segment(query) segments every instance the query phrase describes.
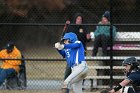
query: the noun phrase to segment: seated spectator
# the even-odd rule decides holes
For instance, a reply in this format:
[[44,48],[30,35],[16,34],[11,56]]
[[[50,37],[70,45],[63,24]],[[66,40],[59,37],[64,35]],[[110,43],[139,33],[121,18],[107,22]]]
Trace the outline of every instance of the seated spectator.
[[[95,36],[94,45],[92,56],[96,56],[98,51],[98,47],[102,47],[103,52],[103,56],[104,54],[106,57],[107,53],[107,48],[111,42],[109,42],[110,40],[110,26],[106,26],[106,25],[110,25],[110,13],[111,12],[107,11],[103,14],[101,22],[99,22],[99,24],[96,28],[95,32],[94,33]],[[116,35],[116,28],[117,27],[113,26],[113,42],[114,40],[114,39]]]
[[9,42],[6,46],[6,48],[1,50],[0,53],[0,58],[5,59],[6,59],[6,60],[2,60],[2,64],[0,68],[0,87],[2,85],[7,78],[18,73],[19,73],[20,70],[21,60],[8,60],[9,59],[21,59],[21,53],[20,52],[16,47],[13,42]]
[[20,69],[19,73],[9,77],[6,79],[5,86],[6,89],[15,90],[15,89],[18,90],[25,90],[27,86],[26,72],[26,63],[24,59],[24,57],[22,54],[21,66],[20,64]]

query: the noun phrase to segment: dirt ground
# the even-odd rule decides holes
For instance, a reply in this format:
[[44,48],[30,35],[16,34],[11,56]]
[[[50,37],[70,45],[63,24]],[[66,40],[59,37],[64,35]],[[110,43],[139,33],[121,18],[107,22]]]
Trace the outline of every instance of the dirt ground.
[[[4,90],[0,90],[0,93],[63,93],[59,90],[54,91],[40,90],[33,90],[19,91],[14,91]],[[100,90],[89,92],[85,91],[82,93],[100,93],[100,91],[104,90],[102,89]],[[117,92],[115,93],[119,93],[121,92]],[[72,93],[74,92],[69,92]]]
[[[57,90],[59,91],[53,91],[41,90],[34,90],[22,91],[11,91],[5,90],[1,90],[0,93],[61,93],[61,91]],[[83,92],[86,93],[101,93],[98,91],[94,92]],[[72,91],[71,93],[73,93]]]

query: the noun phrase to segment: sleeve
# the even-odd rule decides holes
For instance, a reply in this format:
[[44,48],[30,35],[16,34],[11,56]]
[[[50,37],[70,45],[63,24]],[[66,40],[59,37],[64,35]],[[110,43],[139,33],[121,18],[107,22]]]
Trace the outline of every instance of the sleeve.
[[0,58],[3,58],[3,53],[4,52],[0,51]]
[[92,39],[91,38],[90,32],[86,26],[84,26],[85,34],[87,43],[88,42]]
[[75,31],[74,30],[74,26],[73,25],[69,25],[66,31],[66,33],[71,32]]
[[5,58],[5,54],[6,56],[5,51],[6,50],[1,50],[0,53],[0,58]]
[[[6,62],[10,63],[8,64],[15,65],[21,65],[21,60],[11,60]],[[21,59],[21,53],[20,52],[16,52],[13,58],[14,59]]]
[[88,26],[83,26],[85,33],[88,34],[90,33],[87,27]]
[[137,79],[137,77],[136,73],[132,73],[125,79],[129,79],[131,82],[135,82]]
[[58,54],[61,54],[64,59],[66,55],[64,50],[56,50],[60,53]]
[[113,36],[115,39],[117,32],[117,30],[115,26],[113,26]]
[[67,31],[68,27],[70,23],[70,20],[67,20],[63,28],[63,32],[62,36],[64,36],[64,35]]
[[91,40],[91,35],[89,34],[86,35],[87,39],[87,42],[90,42]]
[[62,38],[65,34],[66,33],[71,32],[72,26],[68,25],[67,25],[66,29],[63,31],[62,36]]
[[80,47],[81,43],[80,41],[76,41],[75,43],[66,44],[64,45],[64,49],[76,48]]
[[100,34],[99,30],[99,26],[96,26],[96,31],[95,29],[94,35],[95,37],[99,35],[97,34]]

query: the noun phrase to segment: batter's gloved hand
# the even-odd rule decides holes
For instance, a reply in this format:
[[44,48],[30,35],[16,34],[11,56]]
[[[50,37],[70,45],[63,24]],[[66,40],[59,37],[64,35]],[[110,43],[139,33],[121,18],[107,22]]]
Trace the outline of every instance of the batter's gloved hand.
[[61,50],[65,47],[64,46],[63,44],[60,44],[60,42],[57,42],[56,44],[55,42],[55,48],[59,49],[57,50]]

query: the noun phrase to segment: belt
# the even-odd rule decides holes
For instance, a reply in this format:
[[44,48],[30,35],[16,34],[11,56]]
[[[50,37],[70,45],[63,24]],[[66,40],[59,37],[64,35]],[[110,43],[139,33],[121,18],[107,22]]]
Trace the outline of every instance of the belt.
[[81,64],[82,63],[77,64],[76,62],[72,67],[72,68]]
[[81,64],[85,62],[86,61],[82,61],[77,64],[76,62],[72,67],[72,68]]

